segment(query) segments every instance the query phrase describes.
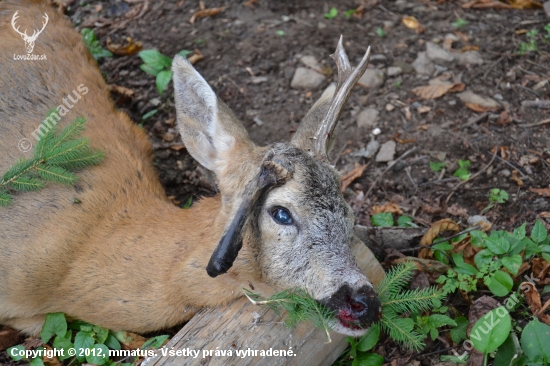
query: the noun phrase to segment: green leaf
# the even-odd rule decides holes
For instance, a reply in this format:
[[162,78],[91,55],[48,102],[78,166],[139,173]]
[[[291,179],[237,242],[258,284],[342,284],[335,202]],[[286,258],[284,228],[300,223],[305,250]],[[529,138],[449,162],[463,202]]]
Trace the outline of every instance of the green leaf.
[[457,325],[452,329],[450,330],[450,334],[451,338],[455,343],[459,344],[459,343],[467,338],[467,330],[469,323],[468,319],[464,316],[460,316],[454,319]]
[[39,357],[35,357],[29,364],[29,366],[45,366],[41,358]]
[[387,36],[387,35],[384,29],[380,27],[378,27],[375,31],[376,34],[381,38],[383,38]]
[[357,11],[354,9],[350,9],[346,11],[345,10],[344,16],[348,19]]
[[77,179],[76,175],[61,167],[47,164],[35,167],[41,178],[47,181],[55,183],[59,183],[67,185],[73,184]]
[[94,334],[92,331],[80,331],[75,335],[74,345],[76,352],[76,357],[79,362],[84,362],[86,359],[82,350],[88,349],[95,343]]
[[194,53],[193,51],[189,50],[182,50],[177,54],[179,55],[186,58],[190,55]]
[[469,353],[465,352],[463,354],[459,356],[449,355],[444,355],[440,356],[440,361],[445,362],[447,361],[452,363],[461,364],[467,364],[467,361],[469,357]]
[[429,321],[431,325],[432,326],[436,328],[442,327],[448,325],[457,326],[457,324],[454,320],[447,316],[442,314],[433,314],[429,316]]
[[67,333],[67,323],[65,317],[63,313],[50,313],[46,315],[46,319],[41,331],[41,338],[43,343],[47,343],[51,339],[52,335],[63,336]]
[[519,255],[514,255],[509,257],[505,257],[501,258],[503,266],[507,269],[515,276],[518,272],[523,262],[522,257]]
[[384,358],[381,356],[377,354],[373,353],[362,353],[357,356],[352,362],[352,366],[381,366],[384,362]]
[[523,353],[519,344],[519,342],[515,333],[511,332],[508,336],[503,344],[499,347],[494,360],[493,366],[507,366],[516,365],[520,355]]
[[172,71],[166,70],[159,72],[156,78],[156,83],[157,89],[161,95],[163,93],[168,85],[172,78]]
[[479,230],[475,230],[471,232],[470,231],[471,243],[472,245],[476,247],[485,248],[485,238],[487,238],[486,234]]
[[454,23],[453,21],[452,26],[455,28],[460,28],[468,24],[469,22],[461,18],[458,18]]
[[467,263],[465,263],[462,254],[454,253],[453,252],[452,257],[452,258],[456,265],[455,271],[458,273],[469,275],[474,275],[478,273],[478,270],[473,266]]
[[142,120],[145,120],[156,114],[158,111],[157,109],[153,109],[142,116]]
[[68,349],[73,348],[73,344],[71,341],[72,336],[72,332],[69,328],[64,336],[56,336],[53,342],[53,348],[56,349],[64,349],[63,356],[59,355],[58,357],[60,361],[67,359],[71,357],[68,353]]
[[510,249],[510,243],[504,239],[490,236],[485,241],[487,247],[491,252],[495,254],[500,255],[507,253]]
[[550,326],[547,325],[535,319],[530,322],[523,330],[521,337],[521,345],[524,352],[531,362],[549,364],[550,362],[550,347],[548,347],[548,343],[550,331]]
[[545,227],[543,223],[539,220],[537,220],[532,230],[531,234],[531,238],[535,243],[539,244],[545,241],[548,237],[548,235]]
[[160,335],[162,336],[157,336],[149,339],[142,345],[141,349],[157,348],[161,347],[164,342],[169,338],[169,335]]
[[362,351],[360,352],[365,352],[373,348],[377,343],[379,339],[380,333],[380,329],[379,325],[375,324],[370,327],[365,335],[360,338],[357,344],[357,350]]
[[496,350],[505,341],[509,334],[511,329],[511,318],[504,305],[488,312],[475,323],[470,333],[470,340],[475,348],[482,353],[487,354]]
[[109,330],[105,328],[95,325],[93,327],[93,331],[96,335],[97,344],[98,343],[103,344],[106,340],[109,334]]
[[143,50],[138,53],[140,57],[144,63],[148,65],[154,69],[161,70],[165,69],[170,68],[172,64],[172,60],[168,57],[156,50]]
[[142,64],[141,66],[140,64],[140,69],[145,72],[151,75],[156,77],[164,68],[160,68],[160,69],[155,68],[150,65],[146,64]]
[[446,165],[446,163],[444,162],[432,162],[432,160],[429,164],[430,168],[433,172],[438,172],[442,170]]
[[513,236],[520,240],[522,240],[526,235],[526,223],[524,223],[519,227],[513,230]]
[[276,30],[275,33],[277,36],[281,36],[281,37],[285,35],[285,32],[282,30]]
[[432,250],[438,250],[445,251],[452,250],[454,247],[447,241],[431,246]]
[[97,365],[102,365],[109,361],[109,351],[107,347],[103,344],[96,344],[92,347],[90,347],[90,352],[88,356],[86,356],[86,361],[89,363]]
[[121,348],[121,346],[119,342],[114,336],[112,333],[113,332],[109,332],[108,336],[104,343],[108,348],[115,350],[120,350]]
[[373,226],[380,227],[390,227],[394,225],[394,220],[392,214],[389,212],[385,213],[379,213],[372,216],[371,217],[371,221],[373,225]]
[[490,251],[486,249],[483,249],[474,256],[474,262],[478,268],[478,269],[486,265],[490,264],[493,260],[494,254]]
[[513,286],[513,281],[511,277],[506,273],[502,271],[498,270],[491,277],[491,281],[487,286],[492,293],[496,296],[501,297],[505,296],[509,293]]
[[417,227],[419,226],[414,223],[412,218],[406,215],[403,215],[399,217],[397,223],[399,227]]
[[[11,359],[15,361],[19,361],[25,358],[23,357],[25,356],[19,356],[19,352],[23,352],[24,353],[26,349],[25,348],[23,345],[17,345],[7,349],[6,352]],[[12,353],[13,351],[13,355]]]
[[331,19],[335,18],[338,14],[338,9],[334,7],[330,9],[329,12],[325,13],[324,16],[327,19]]
[[526,259],[530,259],[531,257],[539,252],[539,248],[537,244],[527,237],[523,238],[520,243],[525,246],[525,257]]

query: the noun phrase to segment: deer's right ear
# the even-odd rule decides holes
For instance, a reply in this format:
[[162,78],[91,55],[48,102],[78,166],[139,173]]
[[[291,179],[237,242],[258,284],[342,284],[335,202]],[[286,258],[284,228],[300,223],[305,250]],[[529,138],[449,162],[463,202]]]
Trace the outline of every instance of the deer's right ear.
[[252,144],[244,127],[236,118],[225,104],[217,98],[212,89],[205,80],[193,67],[187,59],[178,55],[174,58],[172,68],[175,93],[175,101],[177,113],[177,123],[183,142],[191,155],[201,164],[209,170],[219,173],[230,159],[229,154],[237,145]]

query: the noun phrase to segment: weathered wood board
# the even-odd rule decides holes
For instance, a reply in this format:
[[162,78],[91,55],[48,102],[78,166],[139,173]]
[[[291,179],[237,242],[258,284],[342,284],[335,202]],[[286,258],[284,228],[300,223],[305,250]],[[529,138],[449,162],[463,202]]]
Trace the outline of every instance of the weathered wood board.
[[[191,350],[200,351],[197,357],[189,356],[164,356],[157,350],[157,356],[144,360],[143,366],[203,365],[265,365],[318,366],[331,365],[346,347],[345,336],[331,332],[332,343],[328,343],[324,332],[308,324],[302,324],[292,330],[284,325],[284,319],[265,307],[253,305],[244,297],[229,305],[212,309],[204,309],[195,315],[165,347],[164,349],[183,352]],[[358,264],[372,282],[377,284],[383,277],[384,271],[372,253],[366,246],[360,243],[351,247]],[[271,350],[292,351],[293,356],[261,356],[260,351]],[[368,230],[355,230],[359,237],[367,243],[373,242],[366,237]],[[216,349],[219,353],[231,351],[231,356],[216,356]],[[237,349],[240,353],[250,349],[253,353],[246,353],[245,357],[237,356]],[[212,351],[212,355],[205,353]]]

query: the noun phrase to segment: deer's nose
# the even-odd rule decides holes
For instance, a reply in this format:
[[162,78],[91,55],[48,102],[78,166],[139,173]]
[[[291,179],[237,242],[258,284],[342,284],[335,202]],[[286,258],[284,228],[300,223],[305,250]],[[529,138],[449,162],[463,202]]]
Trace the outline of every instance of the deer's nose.
[[377,321],[380,317],[381,313],[380,311],[381,305],[380,301],[374,292],[372,288],[366,286],[356,291],[353,291],[348,300],[349,307],[355,317],[364,322],[371,323]]

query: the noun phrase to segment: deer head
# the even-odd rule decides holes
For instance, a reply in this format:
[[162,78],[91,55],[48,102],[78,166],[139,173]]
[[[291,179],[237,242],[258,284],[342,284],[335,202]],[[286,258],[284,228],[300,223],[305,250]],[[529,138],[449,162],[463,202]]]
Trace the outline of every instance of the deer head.
[[[354,217],[353,212],[340,191],[339,173],[332,167],[327,158],[336,125],[352,89],[367,67],[370,52],[369,48],[358,67],[352,70],[340,39],[335,54],[331,56],[338,67],[338,83],[327,88],[305,117],[290,143],[276,143],[267,147],[257,147],[250,141],[244,128],[206,82],[184,57],[176,56],[173,67],[178,126],[187,149],[199,162],[218,176],[223,208],[220,213],[225,221],[225,230],[205,269],[212,278],[233,270],[237,273],[244,260],[248,266],[255,266],[256,270],[265,281],[281,288],[302,288],[337,314],[335,329],[341,333],[358,336],[364,334],[367,327],[380,316],[380,303],[374,292],[372,285],[356,264],[350,249],[350,242],[358,240],[353,233]],[[252,255],[239,259],[238,254],[243,247]]]
[[16,24],[16,19],[19,18],[17,10],[12,17],[12,26],[15,31],[22,37],[25,42],[27,53],[32,53],[34,48],[35,42],[37,38],[45,28],[49,20],[48,15],[44,12],[44,17],[45,21],[43,24],[42,29],[38,30],[33,30],[33,34],[30,36],[27,35],[27,29],[23,32],[19,31],[19,27]]

